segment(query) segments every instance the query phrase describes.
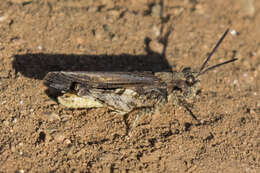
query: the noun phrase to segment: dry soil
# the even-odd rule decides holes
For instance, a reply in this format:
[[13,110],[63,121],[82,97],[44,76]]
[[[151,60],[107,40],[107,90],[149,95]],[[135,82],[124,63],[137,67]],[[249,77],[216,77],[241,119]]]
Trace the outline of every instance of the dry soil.
[[[73,0],[69,1],[51,0],[3,0],[0,4],[0,172],[196,172],[242,172],[253,173],[260,172],[260,23],[260,1],[246,0],[180,0],[159,2],[154,0],[111,1],[107,0]],[[204,75],[201,82],[202,89],[199,97],[194,100],[193,114],[205,123],[198,124],[183,107],[167,106],[160,112],[146,114],[141,117],[131,136],[126,136],[126,126],[123,116],[115,114],[107,109],[70,110],[58,104],[50,97],[52,93],[46,93],[46,88],[43,84],[43,77],[50,71],[68,70],[73,71],[149,71],[178,70],[187,65],[198,70],[203,61],[227,28],[230,28],[230,32],[209,63],[213,65],[232,58],[239,58],[236,62],[216,69]],[[133,112],[125,119],[130,125],[135,119],[137,112]]]

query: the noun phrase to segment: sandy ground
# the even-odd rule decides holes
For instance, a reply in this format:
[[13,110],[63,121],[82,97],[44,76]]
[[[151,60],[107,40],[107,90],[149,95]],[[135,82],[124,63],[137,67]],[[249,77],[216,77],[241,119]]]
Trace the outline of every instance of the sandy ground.
[[[33,1],[27,0],[9,0],[0,2],[0,172],[195,172],[242,172],[253,173],[260,172],[260,41],[260,1],[246,0],[220,0],[216,1],[198,0],[180,0],[159,2],[150,0],[137,1],[81,0],[62,1],[56,0]],[[143,115],[130,138],[126,136],[126,127],[122,116],[112,113],[106,109],[70,110],[58,104],[48,96],[42,80],[47,72],[56,70],[89,71],[162,71],[166,69],[178,70],[185,66],[198,69],[207,55],[227,28],[232,29],[210,62],[213,65],[235,57],[240,59],[234,63],[218,68],[203,76],[201,93],[194,103],[193,113],[206,123],[198,125],[184,108],[167,106],[160,112]],[[132,124],[136,116],[134,112],[128,116],[127,121]],[[167,48],[164,55],[163,45]]]

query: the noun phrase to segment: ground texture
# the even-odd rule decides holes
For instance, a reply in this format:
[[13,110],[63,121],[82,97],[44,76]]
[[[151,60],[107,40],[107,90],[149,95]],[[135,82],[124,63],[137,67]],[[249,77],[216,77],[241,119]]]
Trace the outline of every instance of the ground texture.
[[[179,0],[162,2],[149,0],[138,1],[80,0],[63,1],[55,0],[7,0],[0,3],[0,172],[209,172],[260,172],[260,29],[260,0],[220,0],[216,1],[198,0]],[[131,136],[126,136],[126,126],[124,118],[105,109],[69,110],[58,104],[47,95],[42,81],[47,72],[56,70],[89,71],[162,71],[166,69],[178,70],[185,66],[198,69],[207,55],[227,28],[231,31],[210,62],[213,65],[234,57],[240,59],[234,63],[218,68],[203,76],[201,83],[201,93],[194,103],[193,113],[205,123],[199,124],[181,107],[167,106],[160,112],[146,114],[141,117]],[[125,120],[130,124],[134,122],[137,112],[133,112]]]

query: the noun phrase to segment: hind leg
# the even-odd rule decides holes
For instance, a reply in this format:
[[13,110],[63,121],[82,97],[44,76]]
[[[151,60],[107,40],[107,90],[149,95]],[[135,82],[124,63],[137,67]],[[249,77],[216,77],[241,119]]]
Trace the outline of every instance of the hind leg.
[[135,113],[135,118],[133,122],[133,123],[130,124],[127,120],[129,115],[132,111],[128,113],[124,114],[124,122],[126,126],[126,134],[129,139],[132,135],[135,129],[138,125],[140,121],[140,117],[143,116],[150,114],[154,112],[154,108],[150,107],[141,107],[133,110],[138,110],[137,113],[136,115]]

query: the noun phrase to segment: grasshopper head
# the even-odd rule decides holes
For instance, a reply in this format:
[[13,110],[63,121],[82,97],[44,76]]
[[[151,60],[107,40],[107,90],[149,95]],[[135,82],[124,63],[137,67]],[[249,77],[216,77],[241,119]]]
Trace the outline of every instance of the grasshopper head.
[[232,62],[236,60],[238,60],[234,58],[229,60],[212,66],[205,69],[211,57],[215,52],[216,50],[227,34],[229,30],[227,29],[214,48],[204,62],[200,68],[197,72],[188,67],[183,68],[183,70],[179,72],[173,72],[172,80],[169,89],[168,87],[168,92],[171,93],[171,97],[179,102],[180,100],[184,100],[195,97],[200,90],[199,85],[200,87],[200,77],[204,74],[211,70],[215,69],[215,68]]
[[200,80],[201,76],[207,72],[220,66],[234,61],[238,59],[232,59],[222,63],[212,66],[203,71],[200,70],[199,72],[194,71],[192,68],[188,67],[182,68],[184,69],[179,72],[173,72],[172,75],[172,79],[171,81],[167,83],[168,88],[167,89],[169,94],[170,100],[167,101],[169,101],[173,99],[174,104],[179,104],[180,100],[186,100],[194,98],[200,91]]
[[187,67],[182,70],[178,72],[176,72],[176,71],[172,73],[172,79],[170,83],[168,83],[168,93],[174,97],[174,100],[181,98],[185,99],[192,98],[196,96],[199,90],[200,82],[199,78],[196,75],[198,74],[189,67]]

